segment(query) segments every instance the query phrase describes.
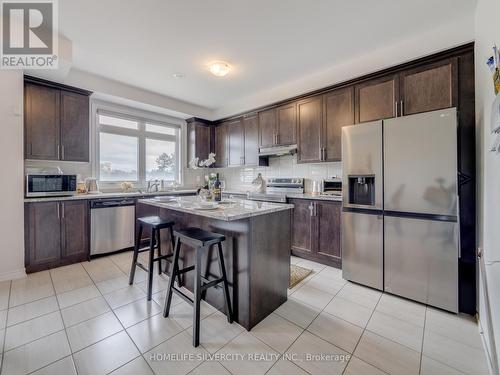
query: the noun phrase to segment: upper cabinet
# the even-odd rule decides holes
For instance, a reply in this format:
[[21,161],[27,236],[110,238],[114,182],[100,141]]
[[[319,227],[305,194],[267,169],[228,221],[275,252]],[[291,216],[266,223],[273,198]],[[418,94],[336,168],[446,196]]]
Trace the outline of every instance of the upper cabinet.
[[322,107],[322,96],[316,96],[302,100],[297,103],[297,117],[298,139],[298,147],[297,162],[316,162],[322,160],[322,122],[323,118]]
[[400,77],[401,83],[401,88],[400,115],[407,115],[458,106],[458,67],[457,58],[451,58],[440,62],[408,70],[403,72]]
[[356,122],[359,123],[385,119],[397,116],[397,104],[399,100],[399,75],[394,74],[384,77],[370,80],[362,83],[355,86],[356,116]]
[[341,143],[342,127],[354,124],[355,107],[354,96],[354,88],[351,86],[346,88],[338,89],[323,95],[323,130],[322,137],[323,155],[322,161],[341,161]]
[[215,128],[215,151],[216,157],[215,155],[216,160],[215,167],[224,167],[228,166],[228,122],[223,122]]
[[203,160],[207,160],[208,156],[211,151],[211,129],[210,125],[203,121],[195,118],[187,119],[187,145],[188,163],[195,158],[198,157],[200,161]]
[[259,127],[258,116],[259,115],[255,114],[242,118],[244,133],[244,165],[259,165],[259,158],[258,154],[259,142]]
[[267,110],[259,112],[258,116],[259,128],[259,146],[262,147],[271,146],[276,144],[276,125],[277,121],[276,116],[276,108],[272,108]]
[[243,123],[241,119],[237,119],[227,123],[228,129],[228,166],[237,166],[244,165],[244,134]]
[[286,105],[278,107],[276,110],[277,123],[276,128],[276,144],[282,145],[286,145],[293,144],[297,142],[296,137],[296,130],[297,126],[296,115],[296,103],[291,103]]
[[74,91],[58,87],[54,84],[44,84],[27,80],[25,84],[25,159],[76,161],[89,162],[89,93],[82,90]]

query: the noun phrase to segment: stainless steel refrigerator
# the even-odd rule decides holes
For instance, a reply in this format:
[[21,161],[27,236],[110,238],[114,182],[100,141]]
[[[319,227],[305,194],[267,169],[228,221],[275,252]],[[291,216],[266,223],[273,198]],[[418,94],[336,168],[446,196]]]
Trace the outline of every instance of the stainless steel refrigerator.
[[457,114],[455,108],[344,127],[342,137],[343,183],[342,241],[343,257],[342,265],[344,278],[414,300],[458,313],[458,284],[459,226],[457,180]]

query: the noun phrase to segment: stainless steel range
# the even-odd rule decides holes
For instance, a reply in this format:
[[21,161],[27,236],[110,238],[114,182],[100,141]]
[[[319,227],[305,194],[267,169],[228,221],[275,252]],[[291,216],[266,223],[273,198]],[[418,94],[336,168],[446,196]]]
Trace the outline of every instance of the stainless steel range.
[[248,199],[250,200],[270,202],[278,202],[285,203],[286,201],[287,194],[300,194],[304,193],[304,178],[268,178],[266,185],[266,193],[248,193]]

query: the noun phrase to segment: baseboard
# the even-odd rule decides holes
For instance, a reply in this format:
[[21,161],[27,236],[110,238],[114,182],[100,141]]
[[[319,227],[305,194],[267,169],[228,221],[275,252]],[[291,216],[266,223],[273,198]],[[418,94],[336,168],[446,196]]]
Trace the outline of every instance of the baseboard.
[[25,268],[22,268],[22,269],[0,273],[0,281],[6,281],[11,280],[24,278],[27,276],[25,270]]

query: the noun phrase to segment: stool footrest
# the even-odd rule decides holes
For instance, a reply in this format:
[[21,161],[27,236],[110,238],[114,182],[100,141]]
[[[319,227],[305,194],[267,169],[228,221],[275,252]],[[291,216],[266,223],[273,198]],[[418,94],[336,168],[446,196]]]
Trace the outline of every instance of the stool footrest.
[[172,289],[176,294],[187,302],[191,304],[192,305],[194,304],[194,300],[187,295],[176,287],[174,286],[173,285]]
[[177,271],[176,270],[176,274],[183,274],[187,272],[191,271],[195,269],[195,268],[194,264],[193,266],[190,266]]
[[[151,247],[150,249],[150,246],[145,247],[141,248],[138,251],[138,253],[147,252],[145,251],[150,251]],[[154,250],[157,250],[158,246],[156,244],[154,247]]]
[[202,285],[201,286],[201,291],[203,291],[211,287],[215,286],[224,281],[224,279],[222,278],[218,278],[220,279],[217,279],[210,281],[209,282]]
[[149,269],[147,268],[142,264],[138,262],[137,261],[136,266],[140,268],[146,272],[149,272]]

